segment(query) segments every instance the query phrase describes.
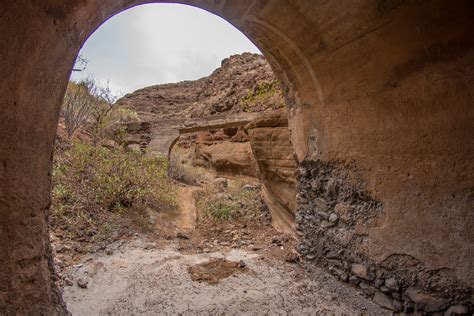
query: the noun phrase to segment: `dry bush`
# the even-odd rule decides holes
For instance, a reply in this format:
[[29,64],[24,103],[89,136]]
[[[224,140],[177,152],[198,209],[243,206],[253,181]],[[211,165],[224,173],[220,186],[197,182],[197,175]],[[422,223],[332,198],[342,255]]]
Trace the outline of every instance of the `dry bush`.
[[156,209],[165,208],[174,208],[177,204],[177,195],[174,187],[167,176],[168,163],[165,157],[156,156],[150,157],[134,152],[95,146],[82,143],[75,143],[68,149],[56,152],[53,173],[53,201],[51,209],[51,225],[55,228],[62,228],[67,234],[69,239],[84,239],[94,241],[98,239],[106,239],[116,230],[127,226],[133,222],[142,228],[146,228],[148,216],[145,209],[150,206]]
[[130,109],[122,107],[117,107],[116,102],[117,96],[113,94],[108,84],[102,85],[91,76],[90,78],[76,82],[69,82],[63,101],[61,111],[61,115],[64,121],[69,140],[76,130],[80,129],[87,130],[91,137],[93,145],[96,145],[106,138],[108,129],[115,124],[126,123],[139,120],[136,112]]
[[64,119],[67,134],[69,138],[73,135],[75,131],[89,119],[94,108],[98,102],[96,96],[98,93],[98,87],[96,83],[92,78],[78,82],[69,82],[63,101],[61,109],[61,115]]

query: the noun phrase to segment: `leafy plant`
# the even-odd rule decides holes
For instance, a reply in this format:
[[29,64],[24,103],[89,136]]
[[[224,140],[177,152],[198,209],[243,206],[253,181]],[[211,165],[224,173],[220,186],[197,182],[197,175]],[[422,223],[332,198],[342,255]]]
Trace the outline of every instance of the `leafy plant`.
[[204,210],[205,214],[211,217],[216,220],[228,220],[235,216],[236,210],[235,205],[229,204],[231,203],[226,203],[226,201],[216,201],[212,203],[209,203],[205,209]]

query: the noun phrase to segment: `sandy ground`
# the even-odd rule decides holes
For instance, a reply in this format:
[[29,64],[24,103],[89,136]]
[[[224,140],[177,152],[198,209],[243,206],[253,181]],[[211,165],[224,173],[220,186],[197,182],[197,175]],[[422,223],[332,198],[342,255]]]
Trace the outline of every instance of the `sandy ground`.
[[[321,271],[309,278],[298,265],[267,259],[254,252],[233,249],[225,252],[186,255],[180,253],[172,242],[165,248],[158,249],[156,244],[137,238],[123,244],[111,255],[98,255],[75,267],[71,273],[75,280],[80,278],[88,283],[85,289],[76,285],[64,287],[64,298],[72,315],[169,315],[173,314],[194,315],[222,314],[231,315],[279,315],[352,314],[367,313],[371,315],[383,315],[383,311],[371,302],[358,295],[355,290],[339,282],[331,276]],[[220,280],[216,285],[192,280],[188,270],[192,267],[210,261],[214,258],[224,258],[228,261],[238,263],[243,260],[246,268]]]
[[[110,244],[106,253],[95,253],[83,258],[81,262],[69,269],[68,277],[71,281],[63,290],[64,299],[73,315],[226,315],[312,315],[321,314],[348,315],[359,314],[382,315],[386,313],[373,303],[358,294],[357,290],[340,282],[335,277],[317,269],[308,274],[299,263],[289,263],[284,260],[284,254],[293,248],[292,242],[277,244],[271,241],[273,235],[278,233],[269,226],[245,227],[253,239],[252,243],[233,248],[228,241],[233,235],[223,227],[219,228],[197,225],[193,193],[197,187],[183,186],[180,190],[180,209],[173,213],[149,214],[157,224],[156,230],[169,237],[162,239],[149,239],[136,233],[134,238]],[[176,238],[177,231],[187,233],[186,238]],[[220,241],[215,240],[211,243],[210,236],[218,237]],[[209,249],[204,251],[201,245],[205,242]],[[246,238],[245,232],[241,231],[241,238]],[[261,246],[255,248],[254,243]]]

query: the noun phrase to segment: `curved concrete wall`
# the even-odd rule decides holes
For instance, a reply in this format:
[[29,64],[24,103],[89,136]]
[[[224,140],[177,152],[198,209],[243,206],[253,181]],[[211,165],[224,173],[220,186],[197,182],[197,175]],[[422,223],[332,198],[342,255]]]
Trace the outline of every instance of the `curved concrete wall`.
[[[446,1],[441,0],[410,2],[378,0],[374,1],[257,1],[251,0],[225,1],[186,1],[221,16],[241,30],[262,50],[285,87],[289,106],[291,137],[301,168],[301,188],[305,188],[306,179],[326,174],[337,175],[339,188],[362,188],[379,207],[369,225],[362,225],[358,233],[364,236],[364,243],[354,249],[354,256],[377,264],[400,253],[417,260],[428,270],[443,270],[469,294],[473,284],[473,197],[474,75],[474,9],[471,1]],[[49,248],[46,218],[49,205],[51,156],[60,103],[74,61],[80,47],[95,28],[112,15],[134,5],[155,1],[132,0],[43,0],[8,0],[0,2],[0,70],[2,77],[0,86],[0,309],[6,313],[61,313],[60,299],[50,281]],[[314,191],[307,194],[323,194],[327,191]]]

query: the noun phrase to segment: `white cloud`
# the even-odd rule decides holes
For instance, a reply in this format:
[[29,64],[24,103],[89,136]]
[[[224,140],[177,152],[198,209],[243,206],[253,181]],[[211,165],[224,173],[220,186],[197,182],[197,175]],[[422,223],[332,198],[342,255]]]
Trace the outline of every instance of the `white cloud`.
[[239,31],[229,23],[219,17],[200,9],[185,5],[169,4],[149,4],[132,8],[113,17],[106,22],[87,40],[80,54],[90,61],[84,73],[73,73],[72,79],[77,79],[91,75],[103,82],[109,81],[112,88],[117,92],[127,93],[146,86],[163,83],[197,79],[208,75],[220,65],[221,60],[233,54],[241,53],[246,51],[259,53],[258,49]]

